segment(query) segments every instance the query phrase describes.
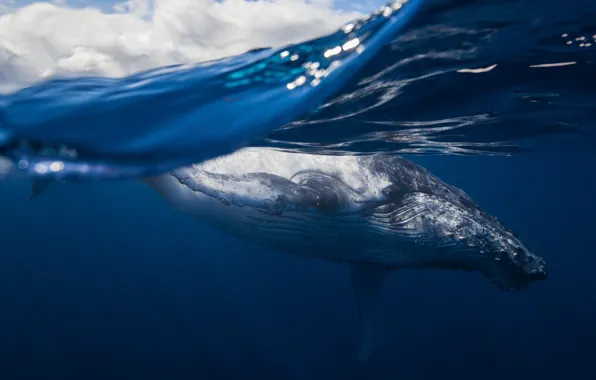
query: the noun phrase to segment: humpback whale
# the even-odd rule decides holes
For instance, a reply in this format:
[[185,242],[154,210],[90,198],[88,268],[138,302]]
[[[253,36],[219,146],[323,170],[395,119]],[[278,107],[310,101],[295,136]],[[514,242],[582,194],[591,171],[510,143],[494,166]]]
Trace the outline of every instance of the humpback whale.
[[234,153],[143,180],[156,190],[175,210],[198,217],[202,221],[243,240],[290,254],[347,263],[351,269],[351,284],[360,315],[362,340],[358,358],[365,361],[371,354],[381,336],[380,321],[380,296],[385,277],[392,270],[431,268],[480,272],[501,289],[518,290],[535,281],[545,279],[547,275],[546,261],[533,253],[508,229],[494,217],[486,213],[463,191],[444,182],[420,166],[402,157],[384,154],[365,156],[331,156],[284,152],[267,148],[245,148]]
[[[547,278],[546,261],[533,253],[508,229],[494,217],[486,213],[462,190],[444,182],[422,167],[400,156],[381,154],[366,156],[331,156],[284,152],[268,148],[245,148],[234,153],[142,180],[156,190],[176,210],[196,217],[200,220],[240,239],[285,253],[346,263],[351,267],[351,285],[360,316],[361,342],[358,358],[364,361],[371,355],[381,337],[381,293],[384,281],[389,272],[393,270],[430,268],[479,272],[503,290],[520,290],[530,283]],[[44,184],[32,185],[35,196],[48,186]]]

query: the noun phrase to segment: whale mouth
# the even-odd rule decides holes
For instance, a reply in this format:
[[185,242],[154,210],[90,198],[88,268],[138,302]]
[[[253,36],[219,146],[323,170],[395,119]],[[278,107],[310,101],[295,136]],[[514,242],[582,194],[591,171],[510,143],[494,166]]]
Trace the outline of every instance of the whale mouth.
[[532,261],[527,262],[522,265],[517,265],[511,261],[502,262],[486,271],[485,275],[498,287],[503,290],[510,291],[517,291],[527,288],[530,283],[546,280],[548,276],[547,267],[545,260],[535,256]]
[[548,276],[547,271],[547,267],[546,263],[543,259],[539,258],[537,260],[533,261],[527,263],[522,266],[521,270],[524,276],[530,281],[538,281],[545,280]]

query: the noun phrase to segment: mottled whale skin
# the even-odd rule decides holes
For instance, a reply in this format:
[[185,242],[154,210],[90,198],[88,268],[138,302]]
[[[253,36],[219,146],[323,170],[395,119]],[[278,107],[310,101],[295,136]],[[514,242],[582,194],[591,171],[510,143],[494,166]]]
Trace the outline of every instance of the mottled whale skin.
[[347,263],[351,264],[351,283],[360,315],[362,339],[358,360],[367,360],[382,337],[380,298],[382,285],[389,270],[412,268],[456,269],[480,272],[502,289],[515,290],[547,277],[545,261],[533,253],[494,217],[487,214],[461,190],[447,184],[422,167],[401,157],[382,154],[370,156],[332,156],[289,153],[263,148],[247,148],[225,156],[145,180],[177,210],[195,216],[201,220],[243,240],[291,254]]
[[394,269],[411,268],[434,268],[479,271],[504,289],[518,289],[532,281],[546,278],[546,265],[543,259],[530,252],[518,238],[495,218],[487,214],[461,190],[447,184],[420,166],[401,157],[381,154],[370,156],[330,156],[289,153],[263,148],[247,148],[235,153],[145,180],[153,187],[177,210],[193,215],[241,239],[293,254],[342,262],[368,264]]

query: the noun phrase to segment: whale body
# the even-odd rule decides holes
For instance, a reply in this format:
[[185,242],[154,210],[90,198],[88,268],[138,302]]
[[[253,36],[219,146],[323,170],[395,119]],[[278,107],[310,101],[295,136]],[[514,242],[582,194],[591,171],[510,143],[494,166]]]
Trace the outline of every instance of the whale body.
[[358,264],[369,264],[393,269],[420,268],[479,270],[503,289],[517,289],[546,275],[546,265],[543,259],[530,252],[517,237],[494,217],[487,214],[463,191],[444,182],[419,165],[401,157],[381,154],[369,156],[331,156],[288,153],[266,148],[247,148],[219,158],[173,171],[167,174],[144,179],[177,210],[192,215],[233,235],[254,243],[297,255]]
[[144,180],[178,211],[195,216],[202,221],[243,240],[290,254],[347,263],[351,265],[351,283],[361,317],[362,343],[358,357],[363,361],[368,358],[380,337],[380,293],[387,271],[410,268],[429,268],[474,271],[480,272],[502,289],[517,290],[534,281],[545,279],[547,274],[545,261],[525,247],[515,234],[481,209],[465,192],[444,182],[420,166],[402,157],[383,154],[368,156],[331,156],[284,152],[266,148],[245,148],[234,153]]

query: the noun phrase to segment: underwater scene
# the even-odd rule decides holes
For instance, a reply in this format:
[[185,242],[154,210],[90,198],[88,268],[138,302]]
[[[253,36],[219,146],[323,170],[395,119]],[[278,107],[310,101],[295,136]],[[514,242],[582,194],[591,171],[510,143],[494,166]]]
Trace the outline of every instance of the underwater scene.
[[587,1],[519,0],[72,0],[50,1],[0,0],[0,379],[430,379],[596,379],[596,275],[596,222],[596,135],[596,3]]

